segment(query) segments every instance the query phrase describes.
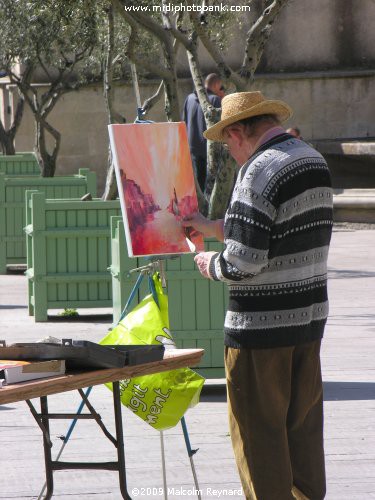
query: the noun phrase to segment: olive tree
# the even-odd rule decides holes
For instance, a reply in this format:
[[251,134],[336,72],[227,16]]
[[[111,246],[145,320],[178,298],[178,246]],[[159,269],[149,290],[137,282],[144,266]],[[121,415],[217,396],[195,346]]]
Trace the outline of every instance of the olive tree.
[[[9,127],[6,127],[0,116],[0,145],[2,150],[4,154],[9,155],[15,155],[15,138],[20,125],[22,120],[24,109],[25,101],[23,95],[18,91],[18,98],[13,115],[12,121]],[[28,82],[31,80],[33,71],[32,70],[32,66],[27,66],[27,64],[20,78],[24,80],[24,82]],[[4,73],[6,74],[6,70]]]
[[[237,27],[241,19],[229,9],[220,13],[214,0],[202,0],[198,6],[195,0],[176,1],[162,0],[159,7],[146,0],[112,0],[113,4],[130,26],[131,32],[127,49],[127,55],[134,63],[145,68],[152,74],[161,78],[165,94],[167,119],[176,121],[180,119],[180,104],[178,100],[178,87],[176,49],[181,46],[185,49],[188,58],[190,71],[197,94],[204,113],[207,125],[211,126],[219,120],[221,112],[210,104],[203,84],[201,60],[199,46],[203,46],[214,61],[223,80],[234,91],[245,91],[251,89],[255,72],[275,21],[289,0],[251,0],[240,3],[254,8],[259,14],[252,17],[242,44],[236,49],[242,51],[242,64],[237,69],[230,66],[226,52],[226,46],[230,44],[233,25]],[[234,165],[220,145],[208,141],[208,177],[206,193],[201,193],[197,181],[196,183],[201,212],[205,212],[212,218],[220,217],[225,210],[232,189],[235,173]],[[161,64],[156,65],[152,59],[139,53],[138,37],[140,30],[145,30],[159,42],[161,50]]]
[[[43,176],[50,177],[54,175],[56,168],[56,162],[61,140],[61,133],[50,124],[49,117],[61,96],[76,89],[95,78],[94,73],[88,69],[86,62],[97,43],[98,24],[98,9],[96,0],[0,0],[0,67],[6,71],[12,83],[16,85],[23,99],[31,109],[35,120],[35,149]],[[47,86],[38,86],[33,84],[31,78],[25,78],[25,72],[32,72],[37,69],[48,83]]]
[[[126,116],[116,108],[115,92],[119,85],[130,81],[134,76],[134,72],[142,77],[148,75],[149,68],[140,65],[135,69],[134,60],[129,58],[129,54],[133,52],[132,46],[136,42],[138,47],[136,56],[140,58],[146,54],[154,54],[154,59],[158,59],[158,49],[153,38],[146,32],[135,30],[121,14],[121,4],[109,1],[104,6],[105,15],[102,26],[102,38],[98,46],[98,57],[102,59],[104,96],[109,124],[118,123],[126,123]],[[102,198],[106,200],[116,198],[118,193],[110,147],[108,153],[108,165],[105,188]],[[145,115],[160,98],[163,94],[163,87],[159,85],[158,91],[139,105]],[[138,114],[135,106],[132,118]],[[133,64],[133,73],[130,69]]]
[[[255,16],[253,21],[248,28],[243,45],[237,48],[242,52],[242,63],[240,67],[235,69],[231,67],[227,60],[222,36],[217,36],[218,24],[215,10],[210,10],[210,6],[214,7],[214,2],[202,2],[202,12],[189,11],[189,22],[185,45],[188,56],[191,74],[205,118],[208,127],[214,125],[220,118],[218,110],[211,105],[208,99],[203,85],[198,54],[198,42],[202,44],[213,59],[224,82],[235,91],[246,91],[251,89],[254,81],[254,75],[261,58],[265,45],[271,34],[273,25],[278,16],[289,0],[267,0],[262,2],[262,8],[259,16]],[[208,140],[208,175],[207,186],[210,196],[208,215],[214,219],[222,216],[225,211],[232,188],[235,174],[234,162],[227,156],[220,143],[214,143]],[[256,6],[254,1],[242,2],[250,6]],[[181,34],[175,31],[175,35],[183,42]],[[194,0],[186,0],[186,5],[192,5]],[[233,18],[229,18],[229,25],[233,25]]]

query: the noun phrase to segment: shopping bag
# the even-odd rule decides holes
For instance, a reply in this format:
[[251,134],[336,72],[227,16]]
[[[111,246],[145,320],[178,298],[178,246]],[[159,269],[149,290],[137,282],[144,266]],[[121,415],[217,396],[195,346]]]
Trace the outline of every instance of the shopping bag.
[[[189,368],[182,368],[120,381],[121,402],[138,416],[157,430],[164,430],[175,426],[181,419],[188,408],[198,403],[201,390],[205,379]],[[169,329],[168,308],[168,298],[163,292],[159,275],[155,273],[152,278],[154,293],[147,296],[130,312],[121,320],[117,326],[100,341],[100,345],[117,345],[162,344],[167,348],[176,348]],[[108,383],[107,387],[112,389],[112,384]]]

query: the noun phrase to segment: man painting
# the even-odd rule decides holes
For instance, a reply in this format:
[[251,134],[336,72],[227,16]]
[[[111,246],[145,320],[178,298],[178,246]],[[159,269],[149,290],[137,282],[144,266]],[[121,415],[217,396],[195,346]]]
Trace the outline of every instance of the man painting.
[[237,465],[246,498],[260,500],[323,499],[326,491],[323,440],[323,397],[320,360],[320,345],[328,313],[327,282],[327,259],[332,227],[332,191],[329,171],[323,157],[306,143],[286,133],[280,124],[291,116],[291,108],[282,101],[265,99],[259,91],[230,94],[223,99],[221,120],[204,133],[207,139],[225,143],[231,155],[241,167],[224,220],[210,221],[198,214],[182,224],[225,242],[225,249],[220,253],[206,252],[196,255],[195,261],[203,277],[226,282],[229,288],[229,303],[224,325],[225,341],[225,354],[230,430]]

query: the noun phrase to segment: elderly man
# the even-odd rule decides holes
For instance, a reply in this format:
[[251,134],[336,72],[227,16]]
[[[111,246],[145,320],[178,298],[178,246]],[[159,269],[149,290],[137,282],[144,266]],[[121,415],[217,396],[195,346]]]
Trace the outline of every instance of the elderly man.
[[326,489],[323,441],[323,405],[320,360],[320,345],[328,313],[327,282],[327,259],[332,227],[332,195],[330,175],[325,161],[319,153],[305,143],[287,134],[280,124],[291,116],[291,109],[284,102],[265,99],[259,91],[230,94],[223,99],[221,120],[205,132],[206,139],[224,142],[232,156],[241,167],[224,220],[210,222],[199,214],[182,224],[224,241],[225,249],[220,253],[206,252],[196,255],[195,260],[202,275],[208,278],[226,282],[229,287],[229,303],[224,325],[225,341],[225,354],[230,430],[236,460],[246,498],[259,500],[324,499]]

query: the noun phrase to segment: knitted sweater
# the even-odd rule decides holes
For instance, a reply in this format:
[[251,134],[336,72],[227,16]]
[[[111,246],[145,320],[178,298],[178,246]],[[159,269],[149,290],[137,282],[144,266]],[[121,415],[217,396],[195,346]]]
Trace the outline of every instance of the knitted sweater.
[[271,348],[296,345],[322,338],[328,312],[327,281],[327,260],[332,228],[332,195],[330,174],[326,162],[318,152],[304,142],[282,133],[261,146],[241,169],[224,220],[224,237],[225,249],[211,258],[209,272],[213,279],[227,282],[229,287],[229,302],[224,325],[225,343],[228,347]]

